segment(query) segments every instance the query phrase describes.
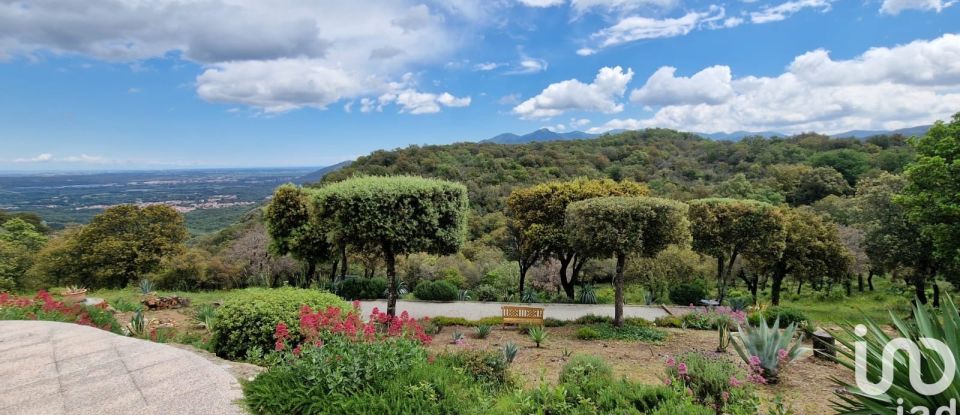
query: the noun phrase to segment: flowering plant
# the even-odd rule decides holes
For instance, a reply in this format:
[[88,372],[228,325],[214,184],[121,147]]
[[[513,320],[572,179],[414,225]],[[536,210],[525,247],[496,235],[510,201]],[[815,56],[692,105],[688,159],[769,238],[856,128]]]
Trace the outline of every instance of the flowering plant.
[[6,293],[0,293],[0,319],[13,320],[40,320],[66,322],[89,326],[119,333],[120,327],[112,315],[105,311],[106,303],[96,306],[85,306],[80,304],[68,305],[56,300],[46,290],[41,290],[33,297],[17,296]]
[[730,410],[729,406],[745,404],[752,401],[753,390],[748,376],[732,362],[720,355],[709,355],[697,352],[688,352],[673,358],[668,358],[666,362],[666,384],[684,388],[696,403],[714,409],[718,415],[726,412],[735,413],[740,412]]

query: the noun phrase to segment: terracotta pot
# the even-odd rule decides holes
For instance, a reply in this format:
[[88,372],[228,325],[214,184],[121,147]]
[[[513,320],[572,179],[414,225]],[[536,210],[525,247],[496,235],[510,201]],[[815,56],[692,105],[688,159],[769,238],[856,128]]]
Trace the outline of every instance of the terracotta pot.
[[65,292],[61,293],[63,299],[63,303],[69,305],[73,305],[82,302],[86,299],[86,295],[87,291],[86,289],[71,293]]

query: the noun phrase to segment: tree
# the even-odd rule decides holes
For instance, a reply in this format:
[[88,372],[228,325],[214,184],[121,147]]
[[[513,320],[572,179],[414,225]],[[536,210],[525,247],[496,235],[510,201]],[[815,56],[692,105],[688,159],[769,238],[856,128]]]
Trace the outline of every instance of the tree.
[[619,196],[644,196],[649,192],[645,185],[627,181],[618,182],[608,179],[579,179],[571,181],[555,181],[513,191],[507,201],[511,218],[516,221],[520,236],[527,239],[529,252],[538,251],[555,259],[560,263],[559,276],[561,286],[570,300],[574,298],[574,288],[579,281],[579,272],[589,257],[579,254],[575,247],[571,245],[565,230],[565,212],[570,203],[598,197]]
[[624,289],[624,266],[628,255],[637,255],[644,258],[652,258],[672,244],[683,244],[689,241],[689,224],[686,217],[688,208],[682,203],[665,199],[640,197],[602,197],[571,203],[566,210],[566,231],[571,244],[581,255],[597,257],[616,257],[616,273],[614,278],[615,294],[615,326],[623,326]]
[[778,252],[782,250],[784,241],[783,228],[783,215],[773,206],[765,203],[748,200],[726,199],[700,199],[689,202],[689,212],[693,241],[693,251],[716,258],[719,302],[723,301],[726,294],[726,286],[738,257],[742,255],[752,255],[764,252]]
[[773,166],[768,170],[777,186],[784,194],[787,202],[794,206],[810,204],[831,195],[843,196],[852,193],[852,189],[841,173],[831,167],[814,167],[799,165],[781,165]]
[[782,249],[772,250],[755,250],[745,255],[751,266],[762,272],[768,273],[772,276],[771,291],[771,303],[779,306],[783,280],[790,274],[799,280],[826,277],[835,281],[848,276],[852,260],[841,240],[836,226],[808,209],[782,209],[784,229],[783,235],[784,240]]
[[905,174],[909,182],[900,201],[904,204],[911,219],[922,226],[924,235],[932,239],[935,257],[938,261],[955,269],[960,266],[960,196],[960,113],[956,113],[950,123],[938,122],[924,136],[911,141],[917,152],[917,159],[906,168]]
[[329,227],[332,240],[343,241],[363,251],[380,251],[386,264],[388,282],[388,313],[394,315],[396,307],[397,289],[396,256],[420,252],[444,255],[456,253],[464,243],[468,204],[467,189],[462,185],[450,182],[409,176],[367,177],[355,178],[327,185],[313,192],[315,212],[319,220]]
[[37,230],[34,225],[18,217],[5,221],[0,227],[0,291],[11,291],[25,288],[24,276],[33,264],[35,254],[47,243],[47,238]]
[[850,149],[837,149],[814,154],[809,160],[811,165],[815,167],[831,167],[842,174],[847,183],[852,186],[856,183],[860,175],[867,171],[871,166],[869,156],[863,152]]
[[312,212],[312,208],[306,191],[292,184],[286,184],[277,188],[270,203],[265,210],[264,219],[268,233],[271,237],[270,251],[281,256],[288,254],[305,265],[305,276],[300,282],[301,286],[307,287],[316,275],[318,282],[317,269],[318,264],[329,259],[334,256],[332,244],[328,240],[327,230]]
[[141,208],[133,205],[121,205],[109,208],[94,217],[91,222],[71,236],[76,240],[71,242],[69,252],[78,268],[76,278],[78,283],[89,286],[123,287],[156,270],[164,257],[178,254],[183,251],[187,233],[183,217],[172,208],[162,205],[153,205]]
[[864,247],[873,271],[898,273],[905,268],[909,271],[908,276],[915,288],[915,296],[921,304],[925,304],[927,300],[925,292],[926,282],[934,277],[939,270],[934,251],[934,242],[908,214],[910,206],[896,202],[910,184],[906,178],[884,172],[877,177],[864,179],[858,185],[855,199],[860,215],[858,226],[864,230]]

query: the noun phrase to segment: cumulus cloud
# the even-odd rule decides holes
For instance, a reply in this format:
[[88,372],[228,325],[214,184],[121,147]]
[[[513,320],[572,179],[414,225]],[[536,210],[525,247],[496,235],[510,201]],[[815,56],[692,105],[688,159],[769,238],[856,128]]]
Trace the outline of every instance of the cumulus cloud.
[[568,111],[585,111],[609,113],[616,113],[623,110],[623,106],[619,101],[633,75],[633,70],[628,68],[626,72],[619,66],[611,68],[607,67],[601,68],[592,83],[587,84],[575,79],[558,82],[550,85],[539,94],[519,104],[512,109],[514,113],[525,119],[545,119],[560,115]]
[[[948,34],[936,39],[915,41],[908,44],[886,48],[873,48],[850,60],[832,60],[826,51],[814,51],[796,57],[785,72],[775,77],[746,76],[729,80],[732,95],[722,92],[723,99],[709,100],[702,96],[692,96],[689,89],[679,88],[676,99],[653,93],[644,96],[662,103],[652,116],[645,119],[616,119],[590,130],[596,132],[619,128],[665,127],[698,132],[765,131],[773,130],[787,132],[816,131],[829,133],[857,129],[893,129],[925,124],[938,119],[946,119],[960,107],[960,35]],[[693,85],[693,78],[675,78],[671,70],[666,77],[662,70],[653,76],[671,83]],[[711,91],[725,91],[724,82],[714,82]],[[712,67],[703,70],[719,74],[730,71]]]
[[544,71],[547,69],[549,65],[547,61],[542,59],[534,58],[524,55],[514,68],[507,72],[507,74],[532,74]]
[[361,4],[328,0],[279,0],[272,2],[241,2],[226,0],[159,0],[147,2],[120,0],[48,0],[27,5],[21,2],[0,2],[0,56],[30,56],[42,53],[79,55],[105,61],[137,64],[144,59],[176,57],[194,61],[205,67],[196,80],[197,94],[209,101],[251,105],[272,113],[306,107],[322,108],[341,99],[358,99],[366,95],[375,97],[390,91],[390,82],[414,66],[440,61],[458,46],[456,32],[465,30],[462,21],[482,18],[472,6],[407,0],[371,0]]
[[632,16],[624,18],[614,25],[603,29],[591,35],[591,39],[597,43],[599,48],[603,48],[640,40],[673,37],[685,35],[703,25],[713,24],[724,17],[725,13],[723,8],[715,5],[704,11],[698,12],[691,11],[680,17],[660,19],[640,16]]
[[957,3],[956,0],[951,1],[935,0],[884,0],[881,5],[880,12],[885,14],[896,15],[905,10],[911,10],[909,9],[928,11],[935,11],[938,13],[944,9]]
[[808,8],[818,9],[823,12],[830,11],[832,0],[793,0],[775,6],[767,7],[759,11],[750,13],[751,22],[757,24],[767,23],[781,21],[802,10]]
[[647,105],[653,105],[658,106],[705,103],[710,104],[719,104],[734,96],[734,92],[730,82],[732,78],[730,68],[726,66],[714,66],[702,70],[690,77],[675,77],[676,67],[663,67],[657,70],[646,82],[641,88],[632,91],[630,97],[631,101]]

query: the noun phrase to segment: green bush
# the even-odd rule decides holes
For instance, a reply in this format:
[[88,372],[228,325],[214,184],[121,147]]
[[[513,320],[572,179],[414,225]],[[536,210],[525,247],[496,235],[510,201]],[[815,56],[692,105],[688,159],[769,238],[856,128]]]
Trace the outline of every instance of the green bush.
[[347,300],[373,299],[384,298],[384,294],[387,288],[387,283],[386,279],[377,277],[371,278],[350,277],[339,283],[336,289],[338,295]]
[[701,284],[695,284],[681,283],[670,288],[669,297],[672,303],[683,306],[690,305],[699,305],[701,300],[707,297],[706,289]]
[[595,328],[587,326],[588,327],[582,327],[577,330],[576,334],[576,338],[583,340],[595,340],[600,338],[600,334]]
[[458,297],[458,290],[456,286],[445,280],[441,280],[437,281],[423,281],[418,284],[414,290],[414,294],[419,300],[436,301],[455,301]]
[[[812,330],[812,322],[805,313],[797,309],[779,306],[773,306],[768,308],[762,313],[766,323],[772,326],[779,318],[779,328],[785,328],[795,323],[802,331]],[[751,325],[755,326],[759,325],[761,312],[754,312],[748,317],[748,321]]]
[[618,328],[610,324],[600,323],[585,326],[578,330],[577,337],[584,340],[588,340],[588,338],[581,338],[581,333],[591,339],[608,340],[620,340],[635,341],[656,342],[663,341],[666,337],[666,333],[655,328],[642,326],[626,325]]
[[474,327],[482,325],[492,326],[501,325],[502,323],[502,317],[486,317],[479,320],[470,320],[460,317],[453,317],[437,316],[430,319],[430,322],[435,325],[440,327],[455,326],[461,326]]
[[654,325],[658,327],[680,328],[684,328],[684,322],[682,316],[670,315],[668,316],[659,317],[654,321]]
[[[726,405],[731,393],[736,392],[735,389],[747,386],[734,386],[730,380],[735,378],[746,385],[746,373],[735,364],[721,356],[715,357],[709,357],[699,352],[688,352],[677,356],[675,362],[669,362],[666,371],[667,377],[683,385],[690,390],[696,402],[701,405],[723,409]],[[680,364],[684,365],[683,375],[680,372]]]
[[589,355],[576,355],[562,368],[559,378],[560,383],[582,384],[602,382],[609,383],[613,378],[612,368],[602,359],[598,357]]
[[567,322],[553,318],[545,318],[544,321],[544,326],[547,327],[561,327],[567,324],[565,323]]
[[499,299],[499,293],[497,289],[491,285],[485,284],[481,284],[474,289],[473,292],[476,300],[485,302],[498,301]]
[[489,385],[493,389],[498,390],[510,385],[510,381],[507,370],[508,364],[503,354],[497,351],[471,350],[463,350],[455,353],[441,354],[438,360],[442,363],[450,366],[463,369],[469,375],[479,382]]
[[265,351],[273,349],[274,342],[273,335],[276,325],[281,321],[285,322],[295,340],[299,337],[299,310],[304,304],[318,310],[331,306],[348,309],[349,305],[340,298],[330,293],[313,290],[289,288],[269,289],[253,288],[234,292],[226,300],[218,311],[217,321],[213,333],[212,340],[216,354],[225,358],[235,360],[245,357],[248,351],[255,348]]

